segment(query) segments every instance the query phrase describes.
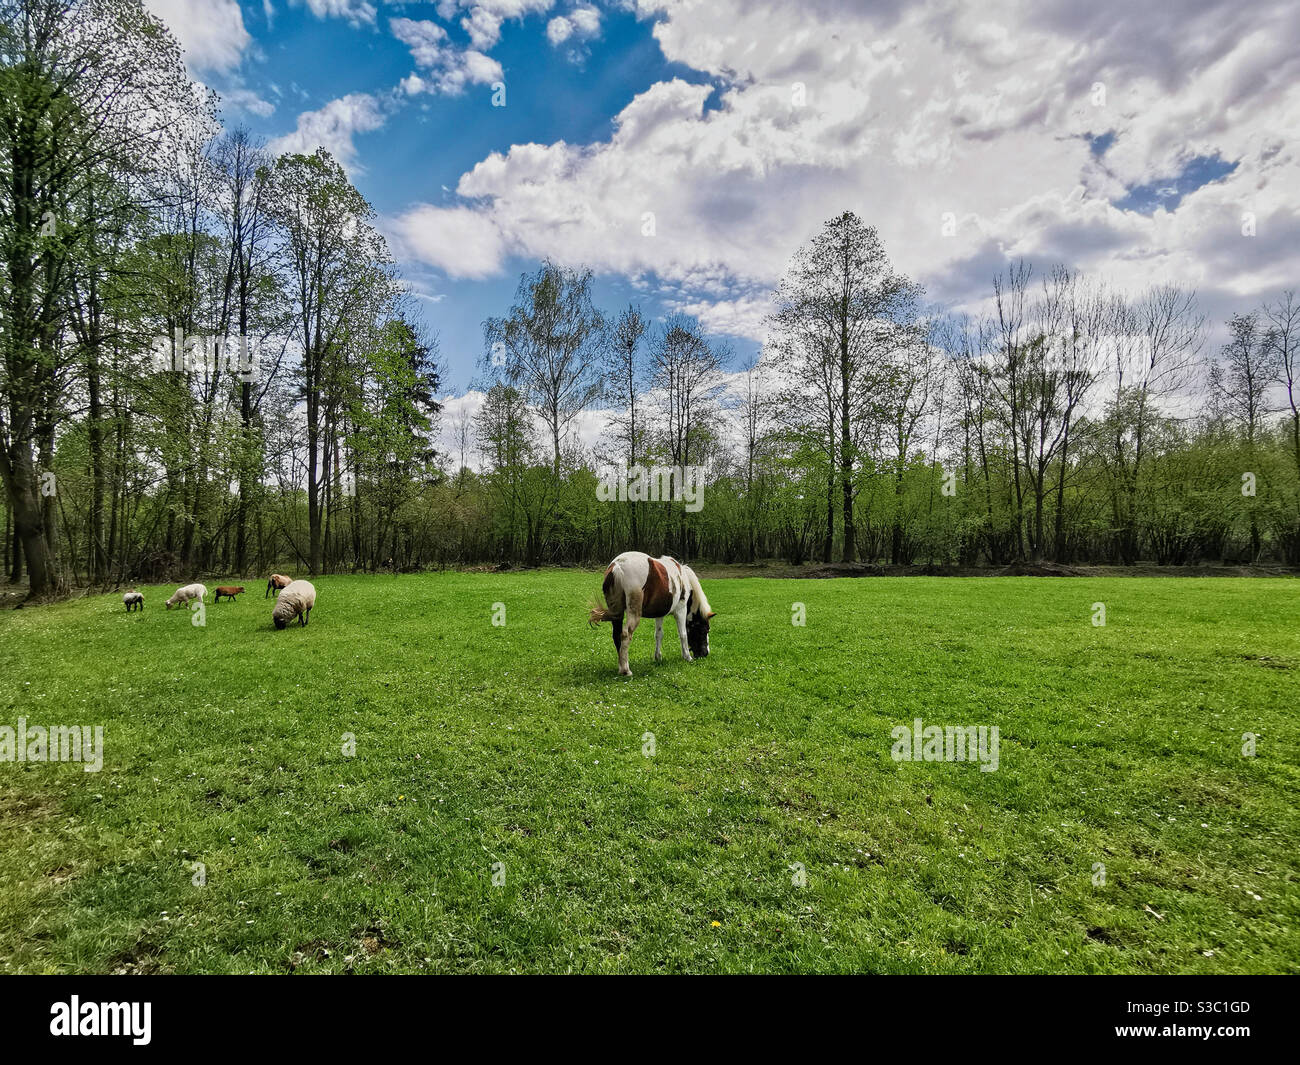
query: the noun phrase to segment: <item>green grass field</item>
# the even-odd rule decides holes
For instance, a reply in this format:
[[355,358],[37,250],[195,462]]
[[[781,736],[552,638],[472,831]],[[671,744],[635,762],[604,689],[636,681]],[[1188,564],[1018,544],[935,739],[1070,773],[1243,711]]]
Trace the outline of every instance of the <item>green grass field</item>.
[[[146,612],[128,616],[116,595],[0,614],[0,724],[104,725],[104,769],[0,761],[0,970],[24,972],[715,972],[1300,972],[1300,758],[1300,581],[1207,579],[901,579],[704,581],[717,614],[709,659],[684,664],[670,622],[662,665],[652,663],[653,624],[643,624],[632,642],[632,680],[618,679],[609,628],[588,629],[584,607],[599,587],[599,573],[549,572],[320,579],[310,627],[275,631],[259,586],[235,603],[208,604],[205,627],[161,605],[174,586],[146,588]],[[894,762],[890,729],[920,716],[927,724],[998,725],[1000,768],[982,773],[976,763]],[[1242,757],[1245,732],[1257,734],[1257,757]],[[1093,603],[1106,603],[1106,627],[1092,625]],[[806,626],[791,625],[794,602],[806,604]],[[507,624],[491,625],[499,601]]]

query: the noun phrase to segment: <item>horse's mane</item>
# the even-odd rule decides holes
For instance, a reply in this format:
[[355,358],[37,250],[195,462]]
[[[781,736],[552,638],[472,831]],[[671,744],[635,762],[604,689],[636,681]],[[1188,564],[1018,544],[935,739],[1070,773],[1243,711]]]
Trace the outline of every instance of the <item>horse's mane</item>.
[[706,617],[712,612],[699,580],[693,569],[688,566],[682,566],[698,606],[696,610]]

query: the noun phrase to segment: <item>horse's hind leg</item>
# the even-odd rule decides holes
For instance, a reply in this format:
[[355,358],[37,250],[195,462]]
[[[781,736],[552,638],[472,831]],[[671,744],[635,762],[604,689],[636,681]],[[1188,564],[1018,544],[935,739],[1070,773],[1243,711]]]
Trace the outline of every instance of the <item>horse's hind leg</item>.
[[637,614],[629,612],[622,617],[621,638],[618,643],[619,653],[619,674],[626,676],[632,676],[628,659],[630,640],[641,619]]
[[654,659],[657,663],[662,660],[663,622],[662,617],[655,619],[655,650]]

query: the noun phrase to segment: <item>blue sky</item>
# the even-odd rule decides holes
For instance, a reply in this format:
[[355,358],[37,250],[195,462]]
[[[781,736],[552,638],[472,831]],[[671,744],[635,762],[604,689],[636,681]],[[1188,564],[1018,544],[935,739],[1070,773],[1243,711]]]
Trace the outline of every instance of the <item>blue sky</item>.
[[1169,178],[1131,187],[1123,197],[1113,202],[1117,208],[1149,214],[1160,208],[1169,211],[1176,209],[1184,196],[1231,174],[1238,164],[1223,160],[1217,156],[1198,156],[1187,160],[1179,172]]
[[[599,46],[554,47],[547,41],[546,26],[560,11],[530,14],[506,24],[491,56],[501,64],[506,85],[505,106],[492,106],[492,84],[468,86],[462,93],[406,97],[393,89],[416,68],[408,47],[390,32],[382,11],[373,25],[317,16],[305,5],[274,4],[270,18],[262,4],[242,3],[243,23],[260,51],[239,84],[276,108],[268,116],[226,99],[221,114],[226,125],[242,124],[269,142],[292,132],[299,113],[318,109],[347,94],[393,95],[389,117],[382,128],[353,135],[357,159],[349,168],[351,178],[382,217],[397,216],[417,203],[451,203],[459,176],[490,153],[528,142],[584,144],[609,138],[614,116],[651,84],[676,78],[702,86],[716,83],[707,75],[666,59],[652,35],[653,22],[618,8],[602,12]],[[439,334],[448,387],[461,390],[471,382],[482,347],[482,319],[505,313],[513,298],[520,274],[537,268],[536,258],[509,256],[500,277],[461,281],[417,262],[401,262],[402,271],[420,295],[416,307]],[[653,315],[665,312],[652,293],[634,288],[625,277],[607,273],[597,276],[595,290],[601,309],[616,310],[633,301]],[[409,3],[392,9],[393,17],[429,18],[445,25],[452,42],[468,45],[468,34],[452,20],[438,20],[436,4]],[[758,348],[752,339],[731,336],[731,345],[743,355]],[[221,78],[209,80],[220,92]]]
[[[941,0],[438,0],[145,0],[180,39],[193,77],[223,94],[226,123],[245,123],[276,151],[330,149],[371,203],[429,324],[440,334],[447,389],[465,390],[482,349],[481,321],[507,310],[520,274],[547,257],[596,270],[598,303],[609,312],[636,300],[653,316],[687,310],[744,358],[758,350],[769,296],[791,255],[829,217],[850,208],[877,227],[895,266],[922,282],[933,300],[978,314],[994,273],[1019,256],[1046,268],[1058,260],[1129,290],[1166,280],[1195,286],[1212,322],[1277,292],[1300,276],[1300,226],[1293,203],[1300,162],[1285,134],[1300,123],[1300,7],[1280,0],[1191,0],[1177,11],[1109,0],[1084,6],[1013,0],[954,6]],[[506,107],[491,106],[496,82],[506,85]]]

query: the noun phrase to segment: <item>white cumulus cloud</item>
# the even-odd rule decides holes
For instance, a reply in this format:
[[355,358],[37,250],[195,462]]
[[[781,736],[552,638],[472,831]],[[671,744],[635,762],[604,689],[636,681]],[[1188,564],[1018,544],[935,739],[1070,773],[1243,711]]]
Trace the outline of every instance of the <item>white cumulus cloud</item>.
[[353,140],[355,134],[375,130],[384,125],[385,117],[376,98],[365,93],[353,93],[329,102],[323,108],[299,114],[295,131],[271,141],[267,148],[274,154],[296,153],[309,154],[323,146],[346,168],[355,169],[356,150]]
[[239,66],[245,50],[252,40],[244,25],[238,0],[146,0],[146,8],[169,28],[184,50],[186,64],[192,72],[228,72]]
[[598,9],[589,5],[576,8],[566,16],[557,16],[548,22],[546,32],[548,40],[551,44],[557,46],[569,41],[587,41],[599,36],[601,28],[601,17]]
[[[961,300],[987,291],[991,275],[1017,254],[1103,273],[1121,287],[1173,280],[1251,299],[1300,275],[1293,191],[1300,183],[1300,158],[1282,132],[1300,127],[1300,7],[1278,0],[1188,4],[1186,10],[1109,0],[1084,5],[997,0],[975,7],[925,0],[861,5],[822,0],[763,5],[747,0],[636,0],[665,57],[709,78],[658,82],[642,90],[616,117],[610,138],[588,144],[518,144],[478,161],[457,183],[461,205],[433,208],[426,223],[495,234],[473,266],[485,274],[508,253],[587,264],[603,272],[656,278],[705,321],[755,335],[761,327],[756,298],[778,280],[794,250],[834,214],[849,208],[877,227],[895,266],[926,283],[935,297]],[[1192,159],[1217,156],[1237,166],[1230,174],[1143,214],[1116,206],[1135,186],[1174,186]],[[547,37],[559,44],[577,35],[576,11],[552,18]],[[1247,213],[1256,218],[1256,237],[1240,232]],[[1093,151],[1090,139],[1111,134],[1105,153]]]
[[390,26],[395,37],[407,46],[417,66],[428,73],[421,75],[412,75],[401,83],[408,95],[420,92],[438,92],[457,95],[469,84],[491,84],[503,79],[502,68],[496,60],[475,49],[461,50],[454,46],[443,28],[431,20],[391,19]]
[[369,24],[374,25],[378,9],[366,0],[291,0],[292,7],[304,5],[318,18],[342,18],[353,25]]
[[398,217],[388,225],[395,248],[410,257],[440,269],[453,278],[481,279],[499,274],[509,249],[505,239],[490,217],[468,208],[460,207],[445,208],[423,205]]
[[274,113],[275,106],[251,90],[244,88],[235,88],[221,92],[223,108],[246,112],[265,118]]

